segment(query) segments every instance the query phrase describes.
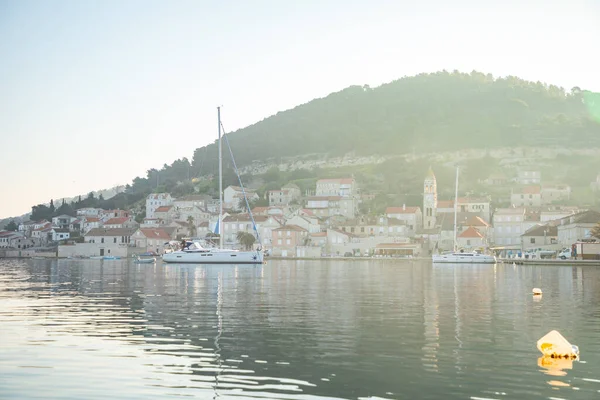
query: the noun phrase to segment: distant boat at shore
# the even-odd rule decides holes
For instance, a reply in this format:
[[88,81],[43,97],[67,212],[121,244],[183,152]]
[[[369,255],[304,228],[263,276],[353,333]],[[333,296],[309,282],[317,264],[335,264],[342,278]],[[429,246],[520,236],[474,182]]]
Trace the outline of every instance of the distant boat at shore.
[[91,259],[95,259],[110,260],[118,260],[122,258],[118,256],[93,256],[89,258]]

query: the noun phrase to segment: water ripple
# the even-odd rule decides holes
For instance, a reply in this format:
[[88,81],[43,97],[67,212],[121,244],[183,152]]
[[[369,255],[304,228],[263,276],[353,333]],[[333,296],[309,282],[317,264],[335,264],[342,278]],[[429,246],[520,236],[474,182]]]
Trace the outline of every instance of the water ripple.
[[[524,399],[587,399],[600,394],[600,340],[599,333],[600,271],[593,268],[484,266],[440,267],[425,263],[337,262],[271,262],[265,266],[221,266],[133,265],[124,260],[107,263],[84,260],[34,260],[27,262],[9,260],[0,262],[0,398],[131,399],[161,399],[171,397],[297,399]],[[558,329],[582,349],[582,360],[567,364],[541,362],[534,342],[551,329]],[[531,287],[544,287],[544,298],[536,303],[530,294]]]

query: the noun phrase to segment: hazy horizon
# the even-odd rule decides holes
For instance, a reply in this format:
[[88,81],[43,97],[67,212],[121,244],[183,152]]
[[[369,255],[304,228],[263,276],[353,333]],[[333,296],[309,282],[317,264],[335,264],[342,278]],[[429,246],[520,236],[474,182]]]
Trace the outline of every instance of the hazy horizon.
[[0,49],[4,57],[0,67],[0,144],[4,152],[0,165],[8,195],[0,204],[0,219],[29,212],[32,205],[130,183],[133,178],[182,157],[192,158],[193,150],[216,140],[216,105],[223,105],[223,122],[228,131],[237,130],[277,113],[352,85],[378,85],[409,75],[442,70],[479,71],[497,76],[513,75],[570,89],[574,86],[600,92],[592,37],[600,37],[600,5],[591,0],[558,1],[551,4],[537,0],[522,4],[514,0],[493,6],[465,0],[448,5],[442,1],[405,2],[315,1],[292,4],[269,1],[215,3],[202,1],[133,1],[125,2],[58,1],[54,2],[0,0]]

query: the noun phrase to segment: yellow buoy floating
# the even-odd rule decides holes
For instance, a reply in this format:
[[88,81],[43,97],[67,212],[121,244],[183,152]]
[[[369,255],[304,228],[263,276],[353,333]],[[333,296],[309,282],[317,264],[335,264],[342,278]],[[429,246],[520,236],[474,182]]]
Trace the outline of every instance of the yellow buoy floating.
[[577,359],[579,355],[579,349],[577,346],[570,343],[557,331],[553,330],[537,341],[537,347],[543,355],[553,358],[558,358]]
[[542,295],[542,290],[539,288],[533,288],[532,293],[533,291],[533,295]]

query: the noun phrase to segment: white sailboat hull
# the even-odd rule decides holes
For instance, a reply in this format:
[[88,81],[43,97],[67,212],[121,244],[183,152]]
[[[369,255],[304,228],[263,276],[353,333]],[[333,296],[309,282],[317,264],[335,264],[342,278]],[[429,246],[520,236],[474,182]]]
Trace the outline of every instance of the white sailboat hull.
[[241,251],[212,249],[208,251],[176,251],[164,254],[162,257],[163,261],[167,263],[181,263],[204,264],[262,264],[264,260],[262,251]]
[[495,264],[497,261],[495,256],[483,254],[471,253],[453,253],[449,254],[432,255],[432,259],[433,263],[457,263],[480,264]]

